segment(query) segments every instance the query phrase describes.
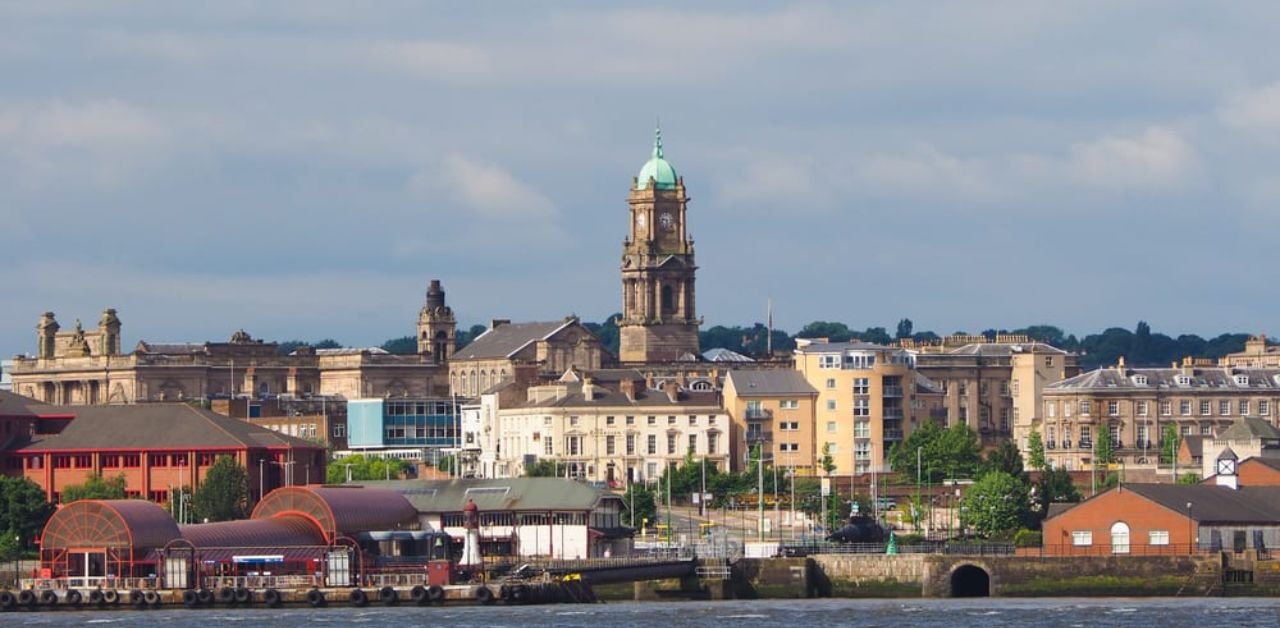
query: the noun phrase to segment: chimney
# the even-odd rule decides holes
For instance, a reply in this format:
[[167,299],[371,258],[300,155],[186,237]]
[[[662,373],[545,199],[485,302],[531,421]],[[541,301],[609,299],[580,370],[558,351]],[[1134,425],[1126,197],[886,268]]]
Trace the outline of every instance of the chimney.
[[663,390],[670,401],[674,403],[678,401],[679,393],[679,386],[677,382],[673,380],[668,380],[663,383]]
[[490,326],[489,325],[490,330],[495,329],[503,325],[507,325],[512,322],[508,319],[491,319]]
[[645,389],[654,389],[654,377],[652,371],[645,373]]
[[624,379],[619,382],[620,392],[626,396],[629,401],[636,401],[636,384],[635,380],[629,379]]
[[584,400],[590,401],[594,399],[595,393],[595,386],[591,377],[588,376],[584,378],[582,386],[582,392]]

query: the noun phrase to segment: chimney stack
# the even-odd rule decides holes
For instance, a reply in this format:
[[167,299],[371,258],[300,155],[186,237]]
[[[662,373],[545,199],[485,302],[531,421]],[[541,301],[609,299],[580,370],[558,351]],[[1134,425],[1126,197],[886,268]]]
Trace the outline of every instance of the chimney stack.
[[619,383],[621,393],[625,395],[628,400],[634,402],[636,399],[636,384],[635,380],[629,379],[622,379]]

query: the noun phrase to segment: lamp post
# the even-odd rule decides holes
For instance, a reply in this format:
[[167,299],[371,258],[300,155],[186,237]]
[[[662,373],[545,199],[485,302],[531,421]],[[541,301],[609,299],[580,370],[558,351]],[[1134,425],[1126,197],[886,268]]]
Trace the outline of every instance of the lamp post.
[[1193,522],[1192,515],[1193,503],[1189,501],[1186,503],[1187,513],[1187,518],[1188,540],[1189,547],[1188,554],[1194,554],[1196,542],[1193,538]]
[[265,457],[259,457],[259,501],[261,501],[264,496],[265,489],[264,472]]

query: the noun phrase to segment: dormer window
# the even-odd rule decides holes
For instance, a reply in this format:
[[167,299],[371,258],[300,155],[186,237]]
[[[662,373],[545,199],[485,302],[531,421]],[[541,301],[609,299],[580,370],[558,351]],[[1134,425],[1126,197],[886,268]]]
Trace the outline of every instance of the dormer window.
[[1148,383],[1147,376],[1143,375],[1134,375],[1132,378],[1134,384],[1138,386],[1146,386]]
[[1249,386],[1250,382],[1249,375],[1237,374],[1234,378],[1236,385],[1241,386]]
[[1192,382],[1192,378],[1187,375],[1176,375],[1175,381],[1178,386],[1190,386]]

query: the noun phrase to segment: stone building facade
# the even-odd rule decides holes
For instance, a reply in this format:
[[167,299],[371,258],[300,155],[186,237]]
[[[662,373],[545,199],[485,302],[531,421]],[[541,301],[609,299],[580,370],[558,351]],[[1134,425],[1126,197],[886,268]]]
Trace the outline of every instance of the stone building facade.
[[607,358],[607,353],[597,337],[573,315],[560,321],[546,322],[512,323],[507,320],[493,320],[488,330],[452,356],[448,364],[448,375],[452,394],[468,397],[477,397],[489,388],[514,377],[518,371],[531,369],[540,377],[553,378],[572,368],[591,370],[600,368]]

